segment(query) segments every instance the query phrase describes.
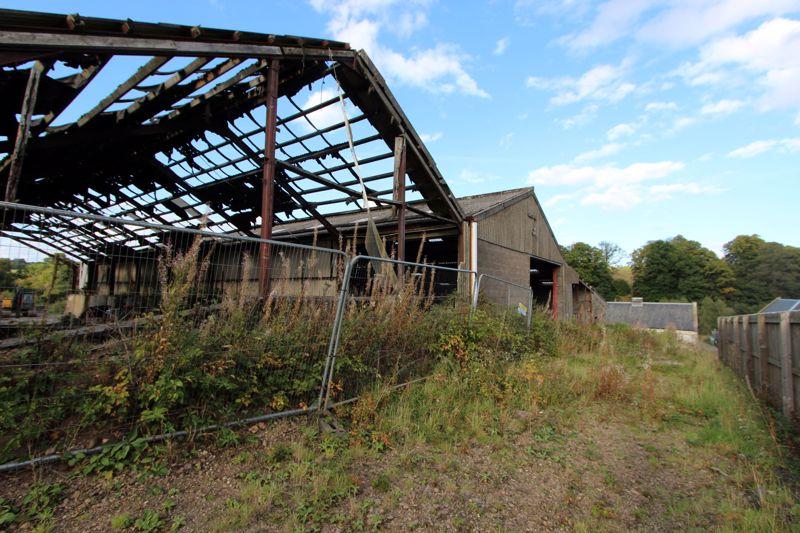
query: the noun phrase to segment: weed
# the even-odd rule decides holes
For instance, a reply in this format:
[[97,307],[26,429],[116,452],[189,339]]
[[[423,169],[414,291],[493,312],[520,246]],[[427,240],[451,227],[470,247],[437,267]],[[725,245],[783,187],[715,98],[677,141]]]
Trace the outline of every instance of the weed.
[[133,524],[136,529],[143,532],[150,532],[158,530],[164,527],[165,523],[160,514],[155,511],[147,509],[142,514],[142,516],[136,519]]
[[379,492],[383,493],[388,492],[391,488],[392,483],[390,477],[387,473],[383,472],[376,477],[371,483],[372,488]]
[[293,452],[291,447],[283,443],[280,443],[273,447],[269,454],[269,461],[273,463],[281,463],[287,460],[293,456]]
[[234,431],[228,428],[221,428],[216,434],[216,441],[218,446],[223,447],[232,447],[238,445],[240,441],[239,435]]
[[129,528],[134,522],[129,513],[125,512],[124,513],[118,514],[111,517],[110,522],[110,527],[115,530],[123,530]]

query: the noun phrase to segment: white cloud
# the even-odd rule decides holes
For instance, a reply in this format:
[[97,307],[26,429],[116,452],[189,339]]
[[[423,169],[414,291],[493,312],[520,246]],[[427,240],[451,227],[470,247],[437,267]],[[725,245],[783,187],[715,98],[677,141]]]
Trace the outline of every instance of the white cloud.
[[[322,129],[342,122],[344,118],[340,104],[335,103],[312,112],[307,115],[310,122],[318,129]],[[338,91],[331,88],[326,88],[311,93],[302,106],[304,110],[308,109],[338,96]],[[354,116],[353,108],[349,101],[345,99],[345,108],[349,118]],[[310,131],[314,129],[304,120],[300,123]]]
[[558,165],[536,169],[529,174],[529,183],[541,185],[577,185],[590,183],[602,187],[626,183],[635,183],[647,180],[664,178],[683,168],[683,162],[665,161],[651,163],[637,163],[621,168],[613,164],[598,167],[567,164]]
[[429,2],[425,0],[410,0],[404,3],[397,0],[310,0],[311,5],[320,13],[328,13],[331,17],[327,27],[336,39],[349,42],[354,48],[362,48],[367,51],[386,77],[403,84],[420,88],[435,93],[457,93],[484,98],[490,97],[467,72],[465,65],[472,59],[452,43],[439,43],[431,48],[415,48],[407,55],[383,45],[378,36],[383,29],[407,36],[428,21],[423,12]]
[[581,126],[592,120],[597,114],[599,107],[597,104],[588,104],[578,113],[572,116],[562,119],[558,119],[557,121],[563,129],[570,129],[577,126]]
[[493,175],[482,173],[480,173],[470,169],[463,169],[459,175],[458,180],[471,184],[478,184],[483,183],[487,181],[493,181],[497,179],[497,177]]
[[493,55],[500,55],[504,54],[508,47],[510,43],[510,37],[504,37],[498,40],[493,51]]
[[421,139],[424,143],[432,143],[437,141],[443,137],[443,132],[435,132],[430,134],[426,133],[419,134]]
[[547,199],[544,203],[545,207],[552,207],[556,205],[565,201],[570,200],[576,197],[576,193],[566,193],[564,194],[557,194]]
[[648,0],[610,0],[599,5],[594,20],[588,28],[578,33],[562,37],[561,42],[575,49],[588,48],[611,43],[626,34],[630,29],[651,6],[652,2]]
[[675,133],[682,130],[691,125],[697,122],[697,119],[690,117],[680,117],[674,121],[673,125],[669,133]]
[[679,183],[653,185],[648,188],[649,200],[667,200],[672,198],[678,194],[686,194],[697,195],[701,194],[721,192],[720,188],[701,184],[695,182]]
[[648,103],[645,107],[646,112],[672,111],[678,110],[678,105],[674,102],[662,102],[658,101]]
[[777,18],[763,23],[755,29],[743,35],[722,38],[708,44],[701,49],[699,61],[684,65],[678,71],[691,85],[708,84],[730,84],[732,79],[755,80],[749,85],[754,85],[760,89],[761,97],[758,105],[762,110],[800,108],[800,53],[800,20]]
[[704,105],[701,109],[700,113],[706,115],[721,116],[728,115],[737,111],[744,106],[744,102],[740,100],[730,99],[723,99],[716,102]]
[[750,158],[767,152],[774,151],[785,154],[788,153],[795,153],[800,152],[800,137],[795,138],[773,139],[755,141],[749,144],[736,149],[728,153],[728,157],[737,158]]
[[529,76],[526,81],[527,87],[556,92],[557,94],[550,99],[550,104],[558,106],[589,100],[594,101],[604,101],[615,103],[621,100],[636,89],[636,85],[625,80],[629,64],[627,60],[619,65],[599,65],[586,72],[578,78],[567,77],[555,78],[545,78]]
[[[574,164],[558,165],[536,169],[529,174],[529,183],[540,185],[581,187],[577,192],[558,195],[552,199],[553,204],[575,198],[580,198],[581,205],[597,205],[605,209],[627,209],[652,197],[657,199],[645,182],[669,178],[684,168],[683,162],[673,161],[662,161],[653,163],[636,163],[623,168],[613,164],[599,166],[581,166]],[[656,191],[663,197],[669,190]]]
[[615,141],[621,138],[630,136],[634,134],[636,130],[636,126],[631,124],[626,123],[622,123],[615,126],[608,130],[606,134],[607,138],[611,141]]
[[505,150],[509,149],[513,141],[515,135],[512,131],[503,135],[500,139],[498,143],[501,149]]
[[615,154],[624,148],[625,144],[615,143],[608,143],[597,149],[584,152],[575,157],[574,161],[577,163],[581,163],[597,159],[601,159]]
[[800,10],[800,1],[796,0],[706,0],[696,1],[675,0],[668,2],[668,7],[654,17],[636,32],[641,40],[672,46],[690,46],[699,44],[714,36],[723,34],[749,21],[763,17],[782,15]]
[[682,47],[698,45],[716,36],[725,34],[750,21],[765,17],[780,16],[800,10],[800,0],[608,0],[598,5],[593,19],[587,29],[563,37],[560,42],[574,49],[583,49],[606,45],[627,37],[640,41],[661,46]]

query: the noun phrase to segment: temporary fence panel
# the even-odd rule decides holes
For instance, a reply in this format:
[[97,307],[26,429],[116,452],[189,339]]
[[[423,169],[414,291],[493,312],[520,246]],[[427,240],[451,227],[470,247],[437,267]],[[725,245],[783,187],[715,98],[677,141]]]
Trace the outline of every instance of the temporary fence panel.
[[[239,419],[277,413],[296,413],[311,408],[318,397],[346,254],[342,251],[58,210],[0,203],[0,254],[5,285],[13,285],[10,308],[1,310],[0,323],[0,461],[93,446],[100,439],[116,440],[132,432],[148,436],[234,422]],[[34,306],[14,305],[14,294],[25,296],[26,286],[36,291]],[[269,265],[258,261],[265,249],[271,258]]]
[[467,328],[471,307],[488,305],[483,293],[503,294],[504,318],[530,324],[531,289],[457,267],[363,256],[350,257],[337,250],[89,214],[0,202],[0,265],[10,302],[0,317],[0,464],[0,471],[56,460],[73,450],[100,452],[99,442],[114,442],[133,433],[151,442],[278,417],[302,414],[352,401],[377,387],[400,386],[428,376],[435,365],[440,334],[455,321]]
[[448,322],[454,320],[468,320],[470,304],[467,291],[457,291],[461,279],[469,279],[470,271],[457,268],[400,261],[391,259],[357,256],[350,260],[344,274],[329,350],[325,384],[320,396],[322,406],[331,407],[354,401],[366,392],[380,387],[404,385],[428,375],[436,362],[435,346],[439,334]]
[[483,273],[478,276],[473,294],[473,308],[483,305],[497,308],[507,317],[519,316],[529,328],[533,309],[533,292],[530,286],[524,286],[487,274]]

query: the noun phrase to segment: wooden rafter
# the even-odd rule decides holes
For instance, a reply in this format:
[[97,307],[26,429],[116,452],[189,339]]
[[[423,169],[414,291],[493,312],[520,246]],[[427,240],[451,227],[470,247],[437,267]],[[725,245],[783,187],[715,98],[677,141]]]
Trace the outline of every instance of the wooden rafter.
[[33,63],[24,95],[20,113],[20,118],[13,151],[9,158],[5,197],[5,201],[16,201],[18,185],[30,133],[31,121],[32,114],[36,104],[40,79],[45,68],[42,62],[37,60]]
[[[278,184],[284,192],[297,202],[301,209],[309,215],[319,221],[327,231],[334,243],[339,242],[340,234],[332,224],[309,202],[304,198],[302,194],[298,193],[287,179],[284,173],[277,173],[275,177]],[[214,130],[219,136],[229,139],[233,144],[257,166],[263,165],[264,159],[255,152],[227,126]]]
[[161,66],[171,59],[166,56],[158,56],[150,59],[146,64],[141,67],[129,78],[77,120],[76,124],[80,127],[84,126],[135,87],[154,72]]

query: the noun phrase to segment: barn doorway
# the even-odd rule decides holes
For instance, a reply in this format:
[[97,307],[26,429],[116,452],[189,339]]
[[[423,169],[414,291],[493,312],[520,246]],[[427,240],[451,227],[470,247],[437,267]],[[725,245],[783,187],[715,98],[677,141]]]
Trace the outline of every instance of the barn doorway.
[[553,262],[534,257],[530,258],[530,285],[533,290],[534,302],[535,306],[553,313],[554,305],[554,300],[558,300],[558,290],[557,283],[554,283],[558,276],[559,265]]

